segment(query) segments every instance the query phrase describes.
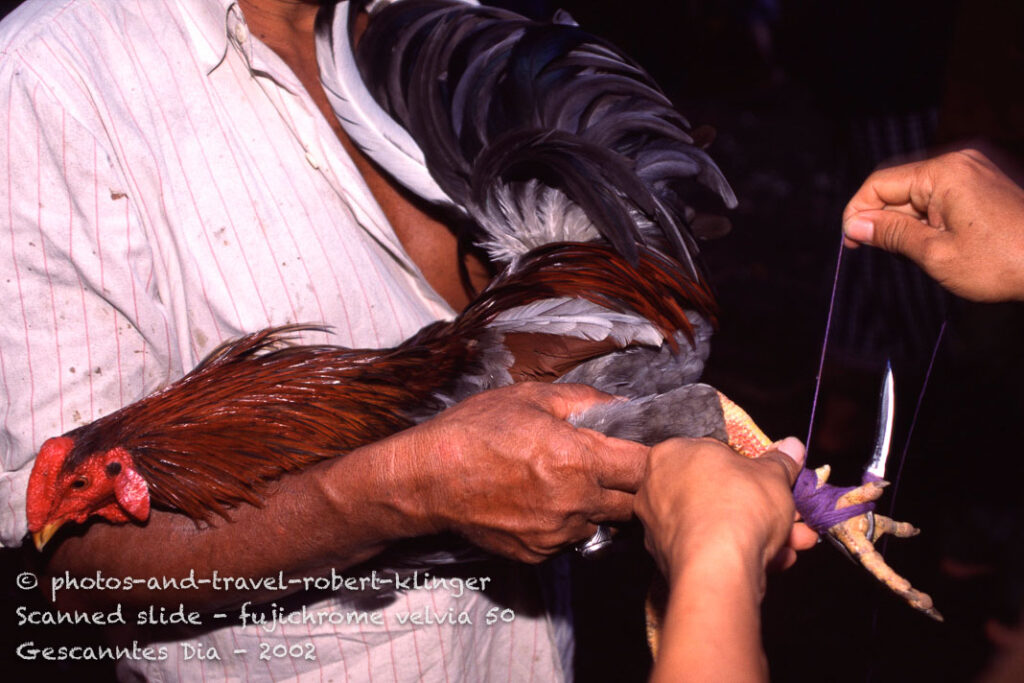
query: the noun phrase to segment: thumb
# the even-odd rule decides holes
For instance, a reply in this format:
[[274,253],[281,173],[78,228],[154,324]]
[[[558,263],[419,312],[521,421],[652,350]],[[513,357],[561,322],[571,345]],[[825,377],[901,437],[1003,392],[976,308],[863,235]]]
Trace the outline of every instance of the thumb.
[[926,242],[936,234],[935,229],[928,226],[914,216],[897,211],[885,210],[871,210],[857,213],[848,218],[843,225],[844,236],[856,242],[875,246],[891,252],[902,254],[917,262],[923,257]]
[[790,436],[773,444],[765,456],[771,456],[785,467],[790,486],[795,482],[803,466],[806,455],[806,450],[802,442],[795,437]]

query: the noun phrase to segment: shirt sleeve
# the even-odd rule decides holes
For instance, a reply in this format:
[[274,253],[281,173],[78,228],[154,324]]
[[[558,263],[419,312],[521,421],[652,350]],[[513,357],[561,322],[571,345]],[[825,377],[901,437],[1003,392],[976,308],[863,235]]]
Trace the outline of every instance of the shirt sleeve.
[[43,442],[112,411],[181,373],[171,352],[174,341],[153,281],[153,254],[109,140],[103,138],[100,117],[85,123],[80,114],[89,110],[88,98],[78,92],[73,116],[66,105],[72,89],[60,91],[60,79],[45,77],[18,56],[6,55],[0,70],[0,111],[7,113],[0,124],[0,253],[0,544],[4,546],[19,546],[26,533],[25,501],[27,484],[36,453]]

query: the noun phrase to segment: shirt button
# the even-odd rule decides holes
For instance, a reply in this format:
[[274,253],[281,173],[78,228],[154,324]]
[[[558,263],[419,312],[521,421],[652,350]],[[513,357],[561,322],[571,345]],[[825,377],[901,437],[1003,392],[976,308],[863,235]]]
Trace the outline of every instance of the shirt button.
[[247,39],[249,34],[246,24],[240,22],[235,24],[233,31],[235,39],[240,43],[244,43]]

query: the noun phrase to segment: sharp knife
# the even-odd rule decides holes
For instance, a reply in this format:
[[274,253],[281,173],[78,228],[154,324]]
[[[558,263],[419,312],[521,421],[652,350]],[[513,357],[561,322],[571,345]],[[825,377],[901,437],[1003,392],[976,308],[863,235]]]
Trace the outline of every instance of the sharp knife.
[[864,472],[866,479],[872,477],[879,479],[884,479],[887,462],[891,447],[895,405],[894,388],[894,379],[891,364],[888,360],[881,388],[876,438],[874,452]]

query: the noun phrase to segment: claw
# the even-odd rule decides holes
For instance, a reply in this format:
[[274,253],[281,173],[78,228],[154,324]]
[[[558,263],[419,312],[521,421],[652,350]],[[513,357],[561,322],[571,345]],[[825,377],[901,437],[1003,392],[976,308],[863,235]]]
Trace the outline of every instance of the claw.
[[[896,521],[884,516],[868,512],[847,519],[829,528],[828,532],[849,554],[882,583],[914,608],[939,621],[943,621],[942,615],[935,609],[930,596],[913,588],[909,581],[892,569],[873,545],[885,532],[900,538],[916,536],[921,531],[909,523]],[[882,481],[868,481],[842,495],[836,503],[836,509],[875,501],[881,496],[888,482]]]
[[886,533],[898,538],[907,538],[915,536],[919,534],[921,530],[906,522],[898,522],[887,517],[878,514],[874,515],[875,523],[875,528],[872,541],[876,541]]
[[873,502],[881,496],[889,482],[881,480],[869,481],[849,491],[839,498],[836,505],[837,509],[848,507],[859,504]]
[[828,532],[841,546],[869,572],[893,592],[915,609],[938,621],[943,621],[943,617],[935,608],[930,596],[913,588],[909,581],[900,575],[887,564],[881,554],[875,549],[874,542],[887,532],[899,537],[910,537],[918,534],[919,530],[907,523],[895,521],[880,515],[874,515],[874,529],[870,539],[868,535],[870,524],[866,513],[848,519],[831,527]]

